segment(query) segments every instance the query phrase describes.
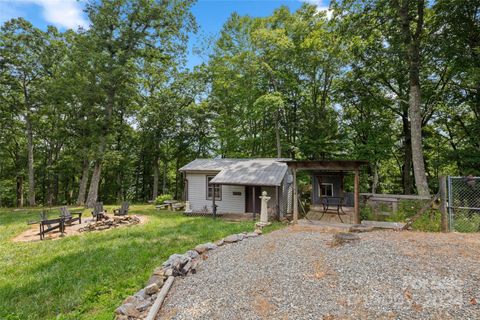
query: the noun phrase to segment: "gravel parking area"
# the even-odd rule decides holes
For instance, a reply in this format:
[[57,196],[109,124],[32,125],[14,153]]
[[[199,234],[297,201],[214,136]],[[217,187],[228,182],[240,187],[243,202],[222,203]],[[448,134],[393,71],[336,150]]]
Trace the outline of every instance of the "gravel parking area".
[[360,240],[335,246],[331,245],[332,233],[320,232],[310,227],[291,227],[263,236],[249,239],[208,252],[208,258],[199,265],[197,274],[176,280],[159,315],[159,319],[480,319],[480,234],[442,234],[410,232],[377,231],[359,234]]

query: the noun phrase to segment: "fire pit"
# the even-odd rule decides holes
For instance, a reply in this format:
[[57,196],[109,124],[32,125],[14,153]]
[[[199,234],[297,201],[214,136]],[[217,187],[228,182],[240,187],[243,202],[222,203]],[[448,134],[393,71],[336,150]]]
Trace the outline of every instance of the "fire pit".
[[111,218],[107,216],[107,219],[99,221],[86,223],[86,225],[78,230],[78,232],[84,232],[97,231],[120,227],[120,226],[125,225],[139,224],[141,222],[139,218],[135,216],[131,216],[117,217],[115,216]]

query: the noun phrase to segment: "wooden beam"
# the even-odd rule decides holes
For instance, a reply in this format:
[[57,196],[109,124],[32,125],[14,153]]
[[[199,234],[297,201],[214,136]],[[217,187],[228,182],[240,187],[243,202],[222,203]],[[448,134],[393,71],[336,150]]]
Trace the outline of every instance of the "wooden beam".
[[146,320],[152,320],[156,319],[157,314],[161,307],[168,293],[168,292],[174,281],[174,276],[169,276],[167,280],[158,294],[156,299],[153,305],[149,311],[147,315]]
[[359,200],[359,169],[355,170],[354,185],[354,223],[356,224],[360,224],[360,219]]
[[276,212],[277,218],[280,222],[281,219],[280,208],[280,199],[279,201],[280,195],[279,188],[277,185],[276,190]]
[[296,169],[291,170],[293,171],[293,222],[295,225],[298,221],[298,195],[297,184]]
[[331,160],[320,160],[316,161],[312,160],[313,161],[285,161],[291,169],[296,169],[300,170],[304,169],[311,170],[329,170],[336,171],[334,170],[343,171],[354,171],[359,169],[361,165],[369,164],[367,161]]
[[253,221],[257,220],[256,219],[256,194],[255,190],[256,188],[254,185],[252,188],[252,202],[253,210],[252,208],[253,214]]
[[213,218],[216,218],[216,205],[215,200],[216,196],[215,191],[215,187],[216,186],[212,185],[212,210]]

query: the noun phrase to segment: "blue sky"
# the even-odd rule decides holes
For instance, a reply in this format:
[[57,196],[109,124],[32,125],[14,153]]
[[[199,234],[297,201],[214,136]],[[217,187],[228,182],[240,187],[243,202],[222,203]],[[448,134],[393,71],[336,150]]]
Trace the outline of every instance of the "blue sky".
[[[189,51],[187,65],[190,68],[202,62],[202,58],[194,54],[192,50],[203,37],[215,37],[219,32],[223,24],[234,11],[242,15],[259,16],[265,16],[269,15],[277,8],[283,5],[288,6],[291,10],[295,10],[301,6],[301,0],[199,0],[193,7],[192,11],[196,18],[199,27],[199,31],[196,35],[192,35],[189,44]],[[36,26],[43,29],[48,25],[53,25],[62,30],[69,28],[75,28],[79,25],[88,26],[88,20],[83,11],[83,1],[69,0],[0,0],[0,23],[12,18],[21,16],[33,23]],[[308,2],[316,4],[321,9],[327,7],[329,0],[307,0]]]

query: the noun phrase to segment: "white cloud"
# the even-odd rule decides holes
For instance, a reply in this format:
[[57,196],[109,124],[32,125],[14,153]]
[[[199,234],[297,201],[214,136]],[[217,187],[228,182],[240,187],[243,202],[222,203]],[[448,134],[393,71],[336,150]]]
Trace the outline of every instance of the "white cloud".
[[326,13],[327,19],[331,19],[332,15],[333,15],[333,11],[329,9],[328,2],[328,0],[327,1],[323,0],[301,0],[299,1],[304,2],[312,4],[316,6],[318,11],[320,12],[323,11]]
[[17,4],[32,4],[40,6],[42,9],[43,18],[49,23],[62,28],[71,28],[75,29],[80,26],[87,28],[89,25],[88,20],[84,16],[81,5],[78,1],[74,0],[7,0],[4,1],[14,5]]

